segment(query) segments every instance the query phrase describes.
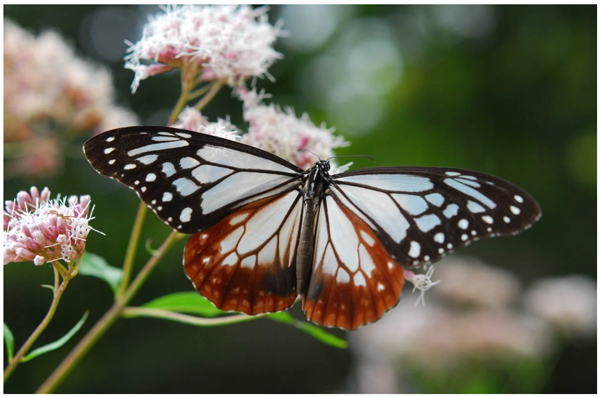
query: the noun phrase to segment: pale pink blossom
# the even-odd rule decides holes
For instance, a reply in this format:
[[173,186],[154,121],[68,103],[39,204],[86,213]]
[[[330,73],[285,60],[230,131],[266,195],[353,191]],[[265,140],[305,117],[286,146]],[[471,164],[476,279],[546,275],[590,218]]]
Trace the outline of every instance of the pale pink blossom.
[[273,47],[275,41],[282,33],[279,25],[269,25],[266,7],[254,9],[249,6],[207,6],[185,5],[162,7],[164,13],[150,16],[148,22],[144,27],[142,37],[138,42],[129,44],[125,67],[135,72],[131,90],[135,92],[140,82],[150,76],[176,68],[192,69],[198,73],[197,79],[202,81],[223,80],[232,86],[239,85],[248,78],[269,76],[268,69],[275,60],[281,58],[281,54],[275,51]]
[[[311,168],[320,159],[325,160],[334,156],[333,149],[350,145],[343,137],[334,134],[334,128],[327,128],[323,125],[317,127],[310,119],[306,113],[298,119],[292,109],[288,108],[284,110],[272,104],[266,106],[262,101],[269,96],[263,93],[258,93],[254,90],[250,91],[244,88],[237,90],[238,96],[244,103],[244,119],[249,125],[247,134],[242,136],[241,142],[265,150],[285,159],[303,169]],[[331,159],[331,173],[337,173],[346,170],[350,164],[340,167]]]
[[90,196],[86,196],[50,199],[50,192],[47,187],[41,193],[33,186],[30,193],[23,191],[18,194],[16,200],[5,202],[4,221],[4,248],[3,253],[4,263],[31,261],[37,266],[58,260],[72,262],[81,257],[85,249],[87,236],[92,228],[88,225],[91,219],[90,210]]
[[530,311],[551,324],[561,333],[566,336],[586,336],[595,335],[597,324],[597,289],[595,281],[588,277],[580,275],[570,275],[572,276],[549,278],[538,280],[532,285],[523,298],[525,305]]
[[186,107],[180,114],[176,123],[172,125],[172,127],[184,129],[216,136],[222,138],[237,141],[240,137],[237,133],[236,127],[228,120],[222,119],[218,119],[217,122],[210,122],[198,111],[192,107]]
[[406,280],[413,284],[413,293],[418,289],[420,291],[420,295],[415,304],[415,306],[422,302],[423,307],[425,304],[424,296],[426,291],[439,284],[442,280],[432,281],[431,277],[432,277],[434,271],[434,267],[430,266],[425,274],[418,274],[406,269],[404,271],[404,276]]
[[492,267],[474,258],[455,256],[444,259],[437,267],[437,276],[445,280],[433,293],[442,301],[459,305],[470,306],[480,306],[501,307],[509,305],[517,300],[520,292],[520,284],[518,279],[513,273],[501,268]]

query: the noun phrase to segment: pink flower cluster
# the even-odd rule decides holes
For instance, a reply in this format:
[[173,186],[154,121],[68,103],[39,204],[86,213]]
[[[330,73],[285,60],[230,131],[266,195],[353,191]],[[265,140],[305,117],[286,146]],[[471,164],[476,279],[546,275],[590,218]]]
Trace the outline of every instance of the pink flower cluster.
[[15,144],[5,148],[5,157],[16,159],[7,168],[7,175],[24,175],[49,176],[56,172],[61,164],[59,142],[89,132],[98,132],[120,126],[137,124],[137,118],[129,111],[113,104],[115,95],[110,74],[107,69],[80,59],[59,34],[51,31],[43,32],[37,37],[8,20],[4,22],[4,142]]
[[30,193],[23,191],[19,192],[16,199],[5,203],[4,219],[4,263],[30,261],[38,266],[48,262],[59,260],[71,262],[81,257],[85,249],[87,236],[92,229],[89,225],[90,218],[90,196],[71,196],[66,199],[57,198],[51,201],[49,188],[44,188],[40,194],[36,187],[32,187]]
[[279,26],[273,26],[268,23],[266,7],[254,9],[249,6],[205,6],[185,5],[163,7],[164,14],[151,16],[144,29],[142,37],[138,42],[129,44],[125,67],[136,73],[132,85],[132,92],[136,91],[140,81],[148,77],[177,68],[192,68],[199,72],[203,81],[224,80],[233,87],[252,77],[261,77],[268,74],[267,70],[276,59],[281,58],[280,54],[273,49],[274,42],[281,34]]
[[[300,118],[296,117],[293,109],[288,108],[284,110],[272,104],[266,106],[262,101],[269,96],[262,92],[258,93],[254,90],[250,91],[241,87],[237,91],[239,98],[244,102],[244,118],[249,124],[248,133],[242,136],[241,142],[273,153],[295,164],[303,169],[308,169],[316,163],[319,158],[324,160],[334,156],[333,149],[350,145],[343,137],[334,135],[334,129],[323,126],[318,127],[310,120],[307,114],[303,114]],[[331,173],[337,173],[345,171],[351,164],[339,167],[334,160],[330,161],[332,168]]]

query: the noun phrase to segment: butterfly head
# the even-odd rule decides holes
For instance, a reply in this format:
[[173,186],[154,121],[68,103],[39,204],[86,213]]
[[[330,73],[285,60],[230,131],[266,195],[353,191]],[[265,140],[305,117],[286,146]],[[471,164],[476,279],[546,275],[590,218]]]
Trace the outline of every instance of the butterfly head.
[[331,167],[329,161],[327,160],[319,160],[315,165],[321,172],[328,173]]

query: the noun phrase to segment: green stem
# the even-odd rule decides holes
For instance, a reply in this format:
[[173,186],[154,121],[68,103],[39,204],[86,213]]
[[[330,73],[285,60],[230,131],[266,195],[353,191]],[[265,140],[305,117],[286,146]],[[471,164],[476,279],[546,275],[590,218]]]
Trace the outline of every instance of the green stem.
[[196,110],[201,111],[214,97],[225,83],[227,81],[223,80],[220,80],[216,81],[212,84],[210,89],[206,95],[194,106]]
[[195,99],[200,96],[208,92],[212,85],[210,84],[208,84],[200,88],[195,91],[191,92],[188,99],[191,100]]
[[122,296],[114,302],[112,306],[96,324],[90,330],[43,384],[39,388],[36,393],[41,394],[51,393],[59,386],[67,375],[71,372],[74,367],[85,355],[118,318],[126,305],[131,300],[168,249],[177,238],[177,232],[173,231],[165,240],[157,252],[157,254],[150,259],[138,274]]
[[189,95],[195,85],[194,80],[195,77],[198,72],[196,68],[189,66],[188,67],[186,63],[183,67],[181,71],[181,93],[179,98],[170,116],[168,124],[170,126],[176,123],[178,117],[181,112],[189,100]]
[[4,381],[5,383],[20,363],[22,359],[49,324],[55,313],[61,298],[70,280],[69,276],[64,277],[62,282],[58,288],[56,288],[61,273],[57,266],[62,266],[57,263],[53,266],[55,281],[55,288],[52,302],[46,316],[26,341],[14,357],[12,358],[4,372]]
[[138,307],[125,307],[122,312],[122,316],[131,318],[136,317],[150,317],[164,319],[192,325],[199,326],[218,326],[255,320],[264,316],[265,315],[251,316],[243,314],[225,317],[211,318],[205,318],[179,313],[164,310]]
[[123,275],[116,295],[116,299],[119,299],[125,292],[128,286],[131,275],[137,247],[139,240],[145,215],[147,211],[147,207],[145,203],[141,202],[137,212],[126,253],[123,269]]

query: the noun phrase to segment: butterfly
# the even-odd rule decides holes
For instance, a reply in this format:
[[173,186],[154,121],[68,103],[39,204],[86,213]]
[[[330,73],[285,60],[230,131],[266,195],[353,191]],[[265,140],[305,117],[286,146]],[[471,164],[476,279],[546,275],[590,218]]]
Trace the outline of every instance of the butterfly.
[[192,235],[184,248],[184,271],[199,293],[220,309],[255,315],[289,309],[300,296],[307,318],[316,324],[350,330],[376,321],[399,302],[404,282],[404,269],[420,269],[460,247],[480,238],[515,234],[530,227],[541,215],[541,209],[532,196],[522,189],[497,177],[478,172],[452,168],[420,167],[382,167],[362,169],[331,175],[329,161],[319,161],[310,169],[304,170],[275,155],[247,145],[213,136],[174,128],[141,126],[115,129],[96,136],[85,143],[84,152],[91,165],[101,174],[117,180],[129,187],[169,226],[179,232]]

